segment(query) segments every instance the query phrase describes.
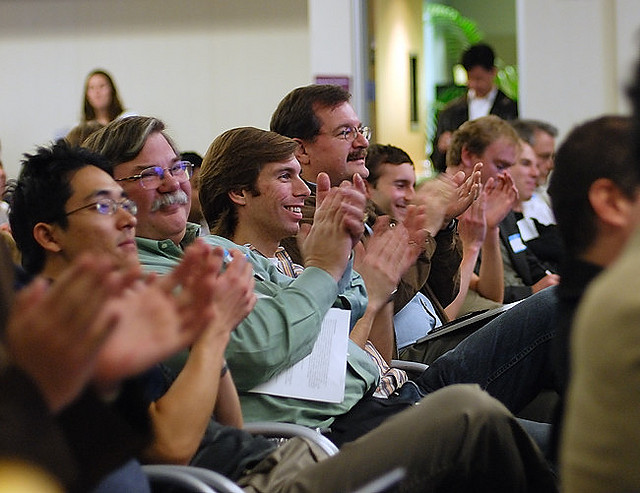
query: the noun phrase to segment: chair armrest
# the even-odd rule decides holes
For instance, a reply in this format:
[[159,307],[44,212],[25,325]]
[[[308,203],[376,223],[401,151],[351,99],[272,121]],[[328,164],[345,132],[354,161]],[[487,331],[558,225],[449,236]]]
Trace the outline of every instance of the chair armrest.
[[391,361],[390,367],[400,369],[412,374],[420,374],[425,371],[428,367],[428,365],[423,363],[410,361],[400,360],[395,359]]
[[167,483],[174,486],[179,486],[185,490],[197,493],[232,493],[231,491],[223,490],[215,490],[200,479],[195,476],[176,468],[176,466],[161,464],[153,465],[143,465],[142,469],[149,479],[151,483]]
[[251,423],[245,423],[244,430],[255,435],[262,435],[268,438],[281,437],[289,438],[297,436],[305,437],[316,444],[326,453],[330,456],[338,453],[338,448],[327,438],[317,431],[304,426],[289,423],[271,422],[255,422]]

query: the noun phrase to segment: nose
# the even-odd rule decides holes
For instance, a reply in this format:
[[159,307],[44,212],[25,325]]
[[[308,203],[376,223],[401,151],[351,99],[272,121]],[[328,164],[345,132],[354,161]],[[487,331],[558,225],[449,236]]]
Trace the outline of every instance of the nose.
[[404,196],[404,198],[407,203],[411,203],[413,200],[415,196],[415,189],[412,187],[407,187]]
[[532,164],[531,169],[531,175],[534,179],[535,178],[539,177],[541,172],[540,171],[539,166],[538,168],[537,164]]
[[359,132],[358,131],[356,137],[353,142],[354,143],[352,143],[354,147],[359,148],[368,148],[369,146],[369,141],[365,138],[363,134]]
[[137,224],[137,218],[132,214],[128,211],[120,207],[116,210],[118,225],[119,229],[134,228]]
[[306,197],[310,196],[311,192],[309,188],[301,177],[297,176],[294,180],[294,196],[301,196]]
[[176,191],[180,187],[180,183],[174,176],[170,174],[168,170],[165,169],[162,177],[160,186],[158,187],[158,191],[162,193]]

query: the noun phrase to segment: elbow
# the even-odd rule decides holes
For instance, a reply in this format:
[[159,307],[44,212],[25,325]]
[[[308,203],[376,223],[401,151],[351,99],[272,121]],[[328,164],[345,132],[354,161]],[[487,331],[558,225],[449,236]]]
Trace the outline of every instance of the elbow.
[[189,443],[180,443],[182,440],[173,440],[157,439],[144,451],[144,459],[146,463],[183,465],[188,465],[197,451],[198,445],[194,445]]

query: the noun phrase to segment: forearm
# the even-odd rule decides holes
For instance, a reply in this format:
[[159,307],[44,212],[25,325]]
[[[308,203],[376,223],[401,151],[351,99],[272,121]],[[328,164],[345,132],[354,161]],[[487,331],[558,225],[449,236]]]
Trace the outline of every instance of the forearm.
[[268,283],[257,283],[256,288],[261,294],[253,310],[238,326],[232,334],[226,353],[227,362],[233,372],[235,383],[240,391],[247,391],[259,384],[267,381],[275,375],[299,361],[310,353],[319,333],[324,316],[337,297],[337,285],[325,271],[308,267],[301,275],[285,288]]
[[395,335],[393,321],[393,303],[387,302],[384,306],[378,313],[374,319],[369,338],[371,342],[389,364],[395,352]]
[[462,243],[456,231],[441,231],[436,237],[437,247],[431,260],[431,270],[429,274],[428,283],[442,306],[446,306],[453,302],[457,295],[460,288],[460,266],[463,258]]
[[144,454],[147,461],[187,464],[199,446],[214,409],[219,391],[220,373],[224,360],[224,349],[228,340],[228,336],[221,334],[217,337],[203,337],[193,346],[184,367],[167,392],[159,399],[151,404],[149,410],[154,430],[154,441]]
[[371,331],[376,315],[377,311],[368,307],[364,314],[356,323],[350,333],[349,338],[360,347],[364,349],[365,343],[369,339]]
[[482,249],[482,261],[480,265],[479,276],[476,288],[477,292],[484,297],[500,303],[502,303],[504,298],[504,283],[503,262],[500,247],[499,230],[497,227],[487,231],[486,237]]
[[475,245],[473,245],[465,249],[460,267],[460,288],[455,298],[444,310],[449,320],[454,320],[458,315],[468,293],[473,275],[474,268],[478,258],[480,247]]
[[240,403],[236,388],[230,371],[227,370],[225,374],[220,379],[217,399],[214,411],[214,415],[217,422],[224,425],[234,427],[239,429],[243,427],[243,421]]

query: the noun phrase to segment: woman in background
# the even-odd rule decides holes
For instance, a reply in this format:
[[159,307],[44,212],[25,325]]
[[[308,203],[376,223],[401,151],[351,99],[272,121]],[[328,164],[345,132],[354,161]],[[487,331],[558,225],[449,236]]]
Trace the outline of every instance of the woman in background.
[[123,107],[118,95],[117,89],[111,76],[105,71],[97,68],[88,75],[85,83],[84,98],[84,105],[82,122],[95,120],[103,125],[105,125],[115,119],[123,113]]

